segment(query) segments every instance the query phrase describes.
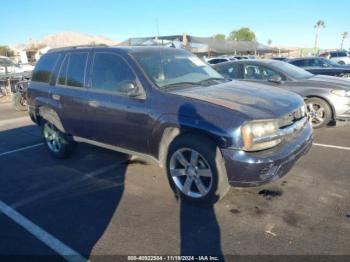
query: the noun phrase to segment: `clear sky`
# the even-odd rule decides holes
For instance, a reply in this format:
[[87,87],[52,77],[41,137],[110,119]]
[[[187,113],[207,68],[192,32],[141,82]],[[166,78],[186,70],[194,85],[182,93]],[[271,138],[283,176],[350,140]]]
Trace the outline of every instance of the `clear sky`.
[[[250,27],[257,35],[258,42],[266,44],[269,38],[274,44],[301,47],[313,47],[315,34],[314,23],[320,19],[325,21],[327,27],[320,32],[320,47],[325,48],[339,48],[341,39],[341,33],[346,31],[350,32],[350,0],[291,0],[287,1],[267,0],[256,1],[250,0],[149,0],[142,1],[132,0],[45,0],[0,0],[1,24],[0,44],[14,45],[26,41],[30,38],[38,40],[47,35],[65,31],[75,31],[95,35],[103,35],[117,41],[121,41],[130,37],[151,36],[156,35],[156,20],[158,20],[160,35],[180,34],[184,32],[198,36],[209,36],[219,33],[229,34],[230,31],[244,27]],[[350,48],[350,38],[345,43],[346,48]]]

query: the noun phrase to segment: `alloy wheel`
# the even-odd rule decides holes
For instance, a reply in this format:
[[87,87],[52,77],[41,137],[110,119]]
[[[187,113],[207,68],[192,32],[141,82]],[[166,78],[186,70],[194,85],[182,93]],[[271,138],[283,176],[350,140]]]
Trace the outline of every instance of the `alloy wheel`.
[[211,169],[206,159],[198,152],[192,149],[186,148],[182,148],[174,152],[170,159],[170,165],[169,167],[171,176],[177,188],[184,194],[189,197],[196,198],[201,198],[208,194],[212,186],[213,182],[213,174]]
[[62,147],[66,142],[57,128],[52,124],[48,122],[47,121],[44,125],[43,131],[45,140],[50,150],[56,153],[58,153]]
[[307,103],[308,113],[310,117],[313,127],[317,127],[322,126],[326,118],[326,114],[325,109],[322,105],[312,102],[314,103]]

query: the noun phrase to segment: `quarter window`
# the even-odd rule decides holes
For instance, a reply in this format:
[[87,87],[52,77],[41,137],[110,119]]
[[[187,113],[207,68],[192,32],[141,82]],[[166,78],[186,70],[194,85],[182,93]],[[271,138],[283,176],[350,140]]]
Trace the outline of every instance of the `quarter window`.
[[96,53],[94,57],[93,67],[92,72],[92,87],[93,89],[109,91],[116,92],[120,92],[120,89],[125,81],[135,81],[136,78],[129,66],[121,57],[115,54],[109,53]]
[[49,83],[52,73],[60,55],[57,53],[53,53],[51,54],[47,54],[41,57],[41,58],[38,62],[33,73],[32,80],[38,82]]

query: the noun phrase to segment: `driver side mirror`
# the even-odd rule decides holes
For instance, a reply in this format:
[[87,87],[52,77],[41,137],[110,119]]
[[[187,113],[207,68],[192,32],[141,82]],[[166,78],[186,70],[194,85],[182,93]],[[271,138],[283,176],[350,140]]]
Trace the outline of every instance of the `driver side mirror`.
[[136,82],[127,80],[128,81],[124,81],[120,84],[119,89],[120,92],[130,97],[136,97],[142,95],[143,93],[141,89],[137,84]]
[[280,84],[282,83],[282,77],[278,75],[273,75],[275,76],[271,76],[268,80],[268,82]]

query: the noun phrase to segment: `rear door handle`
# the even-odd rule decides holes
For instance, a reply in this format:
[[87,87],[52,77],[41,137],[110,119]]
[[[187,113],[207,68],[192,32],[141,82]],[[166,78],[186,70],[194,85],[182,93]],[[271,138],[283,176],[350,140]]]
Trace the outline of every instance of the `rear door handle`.
[[96,108],[100,105],[99,104],[97,101],[90,101],[88,102],[89,106]]
[[60,95],[54,94],[52,95],[52,99],[53,99],[57,101],[61,100],[60,99]]

